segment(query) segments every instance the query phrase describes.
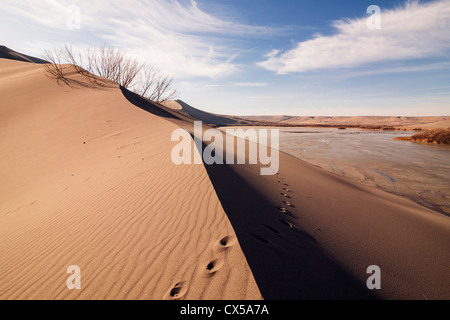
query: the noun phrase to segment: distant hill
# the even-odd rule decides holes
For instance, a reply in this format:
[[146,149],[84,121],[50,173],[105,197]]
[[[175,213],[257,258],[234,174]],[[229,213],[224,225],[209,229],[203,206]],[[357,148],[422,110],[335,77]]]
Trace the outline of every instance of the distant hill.
[[181,100],[171,100],[161,103],[167,107],[189,116],[195,119],[200,120],[206,123],[217,126],[227,126],[240,125],[238,126],[246,125],[250,126],[255,125],[262,125],[262,121],[240,118],[242,117],[215,114],[203,111],[199,109],[193,107]]
[[45,60],[34,57],[17,52],[5,46],[0,46],[0,58],[8,59],[27,62],[41,64],[47,63],[47,61]]
[[421,130],[431,128],[446,128],[450,127],[450,116],[409,117],[399,116],[338,116],[334,117],[330,116],[297,116],[275,115],[273,116],[242,116],[243,119],[258,121],[266,121],[274,123],[281,126],[306,126],[329,127],[356,127],[368,129],[396,129]]
[[170,100],[163,103],[164,106],[209,124],[220,126],[271,126],[290,127],[297,126],[320,127],[353,127],[369,129],[381,129],[420,130],[434,128],[446,128],[450,127],[450,116],[419,117],[385,116],[299,116],[278,115],[256,116],[240,116],[222,115],[206,112],[191,106],[181,100]]

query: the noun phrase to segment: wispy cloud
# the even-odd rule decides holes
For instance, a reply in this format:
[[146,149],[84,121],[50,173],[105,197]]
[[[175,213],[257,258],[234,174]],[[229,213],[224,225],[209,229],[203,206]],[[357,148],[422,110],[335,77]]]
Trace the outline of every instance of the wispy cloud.
[[233,83],[234,86],[243,87],[264,87],[268,86],[268,83],[256,82],[236,82],[238,83]]
[[279,99],[279,97],[274,95],[255,95],[253,96],[248,96],[245,98],[251,99],[266,100],[270,100]]
[[325,69],[348,68],[355,67],[370,63],[437,57],[447,57],[450,49],[450,0],[442,0],[424,4],[408,1],[404,6],[394,9],[381,11],[381,29],[370,30],[367,26],[367,17],[356,19],[338,20],[334,24],[337,34],[330,36],[316,35],[313,39],[297,43],[297,47],[284,52],[273,50],[266,55],[266,59],[257,65],[280,74]]
[[368,76],[384,74],[409,73],[413,73],[418,72],[422,73],[428,71],[444,70],[449,69],[450,71],[450,62],[439,62],[437,63],[429,63],[417,65],[409,66],[396,66],[380,68],[371,68],[370,70],[356,71],[352,72],[352,71],[348,72],[343,75],[343,78],[357,77],[364,76]]
[[[58,35],[61,42],[70,42],[72,37],[79,41],[73,45],[87,45],[85,38],[93,45],[104,44],[110,45],[155,64],[163,70],[180,77],[186,76],[219,77],[233,74],[239,70],[239,65],[234,62],[240,50],[238,42],[243,37],[256,37],[274,34],[277,30],[263,26],[253,26],[227,20],[203,11],[194,0],[147,0],[143,1],[103,0],[90,1],[48,0],[24,0],[20,1],[10,0],[3,0],[0,11],[20,20],[21,24],[32,25],[46,32]],[[68,8],[75,5],[81,9],[81,28],[75,32],[67,30]]]

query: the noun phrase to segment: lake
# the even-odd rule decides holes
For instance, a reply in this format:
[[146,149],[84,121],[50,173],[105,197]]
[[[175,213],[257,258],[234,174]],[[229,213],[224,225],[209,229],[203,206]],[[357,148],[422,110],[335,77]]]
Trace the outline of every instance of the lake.
[[290,128],[280,128],[280,143],[279,150],[335,173],[366,184],[380,188],[386,191],[407,197],[422,205],[448,215],[450,214],[450,146],[426,143],[392,140],[396,137],[412,135],[416,132],[368,130],[353,128],[342,129],[334,128],[288,127]]

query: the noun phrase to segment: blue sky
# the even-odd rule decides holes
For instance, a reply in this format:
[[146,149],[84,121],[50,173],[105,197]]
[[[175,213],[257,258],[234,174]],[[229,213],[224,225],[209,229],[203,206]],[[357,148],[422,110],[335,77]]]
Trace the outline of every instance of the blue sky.
[[[131,56],[150,62],[174,77],[176,86],[181,92],[179,98],[194,106],[211,112],[240,115],[251,114],[334,115],[450,115],[450,0],[423,1],[337,0],[178,0],[115,1],[25,0],[2,0],[0,11],[0,27],[3,31],[2,44],[20,52],[40,56],[45,48],[59,47],[70,42],[76,50],[104,44],[118,48]],[[380,6],[380,29],[368,29],[367,24],[367,8],[371,5]],[[73,20],[81,23],[73,28],[68,27]]]

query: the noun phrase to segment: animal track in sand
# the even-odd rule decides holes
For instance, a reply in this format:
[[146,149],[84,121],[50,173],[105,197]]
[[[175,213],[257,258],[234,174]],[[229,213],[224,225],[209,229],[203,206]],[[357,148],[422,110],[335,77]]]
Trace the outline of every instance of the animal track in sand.
[[283,201],[284,204],[293,208],[295,208],[295,205],[294,205],[287,201]]
[[302,230],[297,226],[285,220],[281,219],[279,221],[288,227],[292,230],[298,233],[305,238],[311,242],[316,243],[317,243],[316,239],[312,236],[306,232]]
[[224,263],[224,259],[220,258],[218,258],[211,261],[207,264],[206,269],[205,269],[208,275],[208,276],[212,276],[223,267]]
[[263,226],[272,232],[276,234],[280,234],[280,232],[276,229],[271,226],[267,225],[268,224],[263,224]]
[[283,197],[290,198],[292,198],[290,196],[285,193],[280,193]]
[[292,213],[290,211],[286,210],[287,211],[281,212],[283,213],[294,219],[298,219],[298,217],[297,217]]
[[277,207],[277,208],[280,212],[285,214],[295,219],[299,219],[296,216],[284,207]]
[[182,282],[177,282],[166,294],[164,297],[165,300],[178,300],[184,297],[188,290],[188,283],[181,281]]
[[233,246],[234,246],[237,241],[236,237],[234,236],[226,236],[216,242],[213,246],[213,251],[217,253],[219,253],[227,250]]
[[[276,243],[277,242],[272,242],[265,238],[257,234],[251,233],[249,234],[258,242],[268,249],[285,258],[292,259],[292,257],[290,253],[284,248]],[[270,228],[273,229],[274,231],[274,228]]]
[[254,238],[259,242],[265,245],[269,244],[269,241],[263,237],[259,235],[251,233],[250,235]]
[[294,225],[291,223],[285,220],[281,219],[280,220],[281,224],[282,223],[291,229],[294,229]]

